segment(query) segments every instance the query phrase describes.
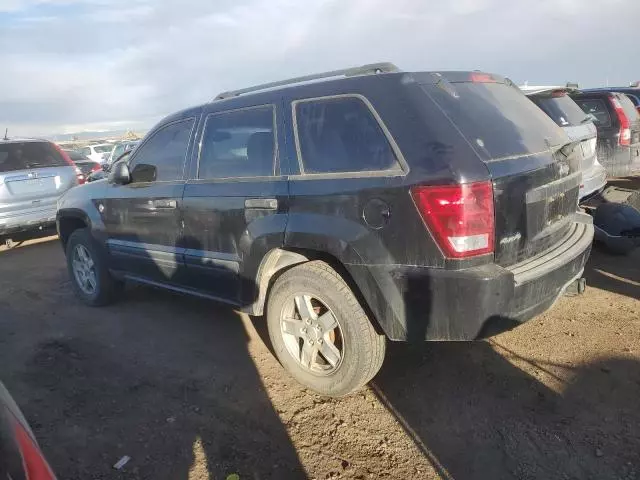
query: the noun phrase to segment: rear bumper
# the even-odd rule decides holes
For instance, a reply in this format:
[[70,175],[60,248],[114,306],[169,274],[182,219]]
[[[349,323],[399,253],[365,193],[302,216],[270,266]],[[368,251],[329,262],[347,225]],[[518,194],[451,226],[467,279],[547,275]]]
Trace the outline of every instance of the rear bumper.
[[572,282],[581,276],[590,252],[594,234],[594,228],[590,216],[578,213],[578,219],[564,238],[552,248],[532,258],[508,268],[492,264],[457,271],[409,266],[366,266],[371,279],[367,282],[358,267],[350,266],[349,270],[382,328],[390,339],[415,341],[434,340],[469,340],[508,329],[537,315],[550,308]]
[[10,216],[0,216],[0,236],[6,236],[18,233],[33,231],[39,230],[55,226],[56,218],[56,204],[51,207],[38,210],[32,210],[25,213],[17,213]]
[[617,146],[610,148],[605,148],[598,151],[598,158],[600,162],[605,168],[609,177],[622,177],[637,173],[640,173],[640,144],[634,144],[630,146]]
[[595,163],[589,170],[583,172],[583,178],[579,193],[579,198],[582,199],[603,189],[606,185],[606,181],[607,173],[605,168],[599,163]]

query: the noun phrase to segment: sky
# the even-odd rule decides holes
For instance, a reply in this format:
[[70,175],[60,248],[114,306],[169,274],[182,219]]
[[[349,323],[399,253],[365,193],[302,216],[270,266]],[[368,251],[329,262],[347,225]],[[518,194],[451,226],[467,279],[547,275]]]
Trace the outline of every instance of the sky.
[[146,129],[166,115],[189,106],[210,101],[218,92],[294,76],[381,61],[391,61],[406,71],[481,70],[506,75],[517,83],[542,84],[563,84],[568,81],[579,82],[580,86],[621,85],[640,79],[639,38],[640,0],[309,0],[0,0],[0,128],[9,127],[12,135],[47,135],[89,130]]

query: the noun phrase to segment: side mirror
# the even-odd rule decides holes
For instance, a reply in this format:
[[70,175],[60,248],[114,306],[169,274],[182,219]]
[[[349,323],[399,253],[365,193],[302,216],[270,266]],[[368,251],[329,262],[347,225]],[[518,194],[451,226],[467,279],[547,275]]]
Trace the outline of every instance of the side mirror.
[[126,161],[121,161],[113,164],[108,177],[108,182],[112,184],[121,185],[125,185],[131,182],[131,174],[128,165]]

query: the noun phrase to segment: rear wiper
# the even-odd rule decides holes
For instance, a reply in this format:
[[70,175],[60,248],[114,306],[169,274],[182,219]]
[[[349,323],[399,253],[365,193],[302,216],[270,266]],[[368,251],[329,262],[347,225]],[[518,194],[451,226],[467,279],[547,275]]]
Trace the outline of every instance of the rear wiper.
[[583,120],[581,120],[580,124],[583,124],[589,122],[594,122],[595,120],[593,115],[592,114],[588,114]]

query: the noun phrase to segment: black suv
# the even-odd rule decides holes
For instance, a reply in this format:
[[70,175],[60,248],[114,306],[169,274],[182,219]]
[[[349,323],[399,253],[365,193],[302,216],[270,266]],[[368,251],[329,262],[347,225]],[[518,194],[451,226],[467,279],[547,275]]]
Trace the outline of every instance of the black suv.
[[609,176],[614,177],[626,176],[640,172],[640,117],[637,110],[629,96],[623,93],[606,89],[593,89],[587,90],[573,91],[570,95],[585,113],[593,115],[593,121],[596,126],[598,135],[597,148],[598,161],[605,167]]
[[565,133],[507,79],[479,72],[405,73],[386,63],[294,79],[222,94],[210,103],[171,115],[151,130],[129,159],[116,162],[107,179],[73,189],[59,201],[58,228],[76,293],[89,305],[103,305],[116,297],[125,279],[220,300],[253,315],[265,315],[273,347],[281,363],[298,381],[324,395],[345,395],[369,381],[383,364],[386,337],[394,341],[471,340],[525,321],[549,308],[570,284],[579,280],[591,248],[593,229],[590,217],[576,210],[581,178],[579,156]]

